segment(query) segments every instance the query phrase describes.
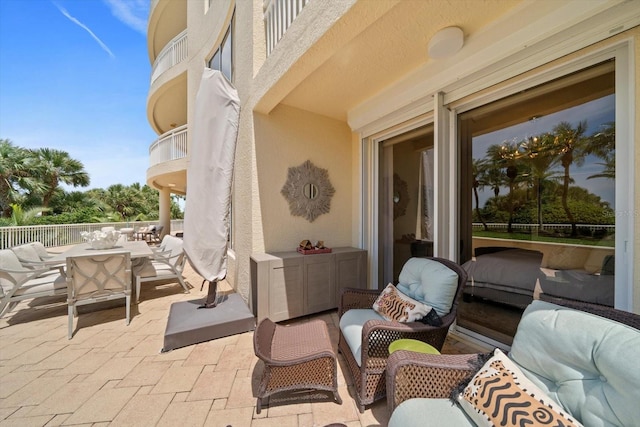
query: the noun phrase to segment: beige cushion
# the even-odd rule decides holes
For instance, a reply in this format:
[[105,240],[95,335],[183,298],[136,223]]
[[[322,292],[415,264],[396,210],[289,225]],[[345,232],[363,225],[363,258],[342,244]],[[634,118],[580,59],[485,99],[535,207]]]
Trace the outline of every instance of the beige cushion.
[[421,319],[431,311],[432,307],[413,299],[399,291],[393,284],[389,283],[385,289],[380,294],[374,303],[372,308],[387,320],[402,322],[412,322]]
[[40,262],[42,261],[36,249],[30,244],[26,244],[24,245],[17,246],[10,249],[22,260],[32,262]]
[[458,401],[465,412],[479,426],[522,425],[578,426],[582,425],[566,412],[559,404],[555,402],[538,387],[525,377],[522,372],[500,349],[496,349],[494,354],[474,376],[462,393],[458,397]]

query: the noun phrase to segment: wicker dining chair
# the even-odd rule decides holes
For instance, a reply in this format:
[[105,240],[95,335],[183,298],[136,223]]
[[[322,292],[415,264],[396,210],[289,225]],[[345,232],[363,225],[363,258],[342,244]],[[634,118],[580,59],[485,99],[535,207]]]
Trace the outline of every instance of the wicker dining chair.
[[[442,326],[432,326],[418,321],[405,323],[374,319],[366,321],[362,327],[362,334],[360,354],[354,354],[345,338],[341,324],[338,347],[345,359],[348,370],[354,381],[356,402],[360,412],[364,412],[365,406],[385,397],[386,393],[385,369],[389,355],[388,346],[394,341],[401,339],[413,339],[426,342],[440,351],[444,344],[449,328],[456,318],[458,302],[467,278],[466,272],[456,263],[446,259],[434,257],[426,257],[424,262],[436,261],[454,272],[458,277],[455,292],[450,310],[447,314],[441,317]],[[380,294],[380,290],[367,290],[347,288],[343,290],[339,308],[339,315],[341,319],[348,310],[355,309],[370,309]],[[357,356],[362,360],[358,364]]]

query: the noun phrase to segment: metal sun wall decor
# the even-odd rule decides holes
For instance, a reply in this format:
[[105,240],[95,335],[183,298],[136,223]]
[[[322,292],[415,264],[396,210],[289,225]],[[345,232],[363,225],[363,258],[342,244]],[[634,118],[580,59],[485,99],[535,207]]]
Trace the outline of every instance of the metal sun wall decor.
[[409,200],[408,187],[407,182],[400,178],[400,176],[396,173],[394,173],[393,178],[394,189],[393,192],[393,214],[394,220],[399,217],[405,215]]
[[314,165],[309,159],[299,166],[289,168],[286,182],[281,190],[281,194],[288,200],[291,215],[296,216],[301,216],[312,222],[319,216],[330,211],[330,207],[331,199],[335,191],[330,182],[327,169],[319,168]]

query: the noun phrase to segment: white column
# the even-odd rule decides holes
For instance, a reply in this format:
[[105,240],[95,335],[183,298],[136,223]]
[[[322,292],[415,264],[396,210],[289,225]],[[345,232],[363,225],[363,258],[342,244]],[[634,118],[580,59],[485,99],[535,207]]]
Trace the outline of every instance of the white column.
[[171,193],[169,188],[162,188],[159,192],[159,225],[163,226],[162,238],[166,234],[170,234],[171,212],[170,208],[171,204],[171,199],[170,197]]

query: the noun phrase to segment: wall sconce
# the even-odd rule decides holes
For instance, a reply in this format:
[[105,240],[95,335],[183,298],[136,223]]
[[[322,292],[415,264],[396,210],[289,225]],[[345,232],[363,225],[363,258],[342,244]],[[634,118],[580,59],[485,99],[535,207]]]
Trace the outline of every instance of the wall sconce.
[[447,27],[438,31],[431,39],[428,44],[428,54],[430,58],[437,59],[453,56],[455,54],[461,49],[464,43],[464,35],[462,29],[458,27]]

